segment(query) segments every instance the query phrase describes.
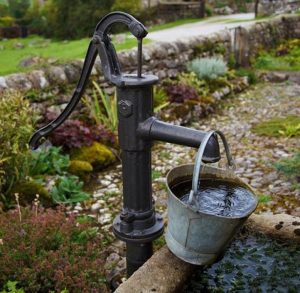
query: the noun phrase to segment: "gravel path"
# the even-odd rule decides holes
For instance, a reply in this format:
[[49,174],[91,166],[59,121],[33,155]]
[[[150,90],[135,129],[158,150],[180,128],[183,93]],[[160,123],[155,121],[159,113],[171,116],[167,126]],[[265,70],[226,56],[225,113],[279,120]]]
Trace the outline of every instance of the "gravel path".
[[218,32],[225,29],[231,29],[240,26],[246,27],[252,25],[255,21],[254,17],[254,13],[247,13],[243,14],[235,14],[224,16],[218,16],[209,18],[198,22],[186,24],[178,26],[171,28],[149,33],[147,37],[152,40],[157,41],[166,41],[170,42],[183,39],[201,35],[205,36],[214,33]]
[[[286,180],[284,176],[277,172],[273,165],[279,159],[292,156],[296,150],[300,148],[299,141],[295,138],[269,138],[258,136],[251,131],[251,126],[268,118],[291,115],[300,115],[300,85],[293,83],[272,84],[268,83],[259,85],[246,92],[222,102],[217,113],[192,125],[192,127],[203,130],[218,129],[224,132],[231,147],[232,152],[237,164],[236,173],[256,190],[257,195],[271,195],[272,200],[259,206],[256,213],[286,213],[300,217],[300,195],[292,188],[292,184]],[[98,174],[96,181],[96,186],[93,196],[93,200],[85,206],[77,205],[74,210],[79,213],[84,212],[98,219],[104,231],[113,237],[112,230],[112,220],[122,207],[121,185],[121,164]],[[153,196],[156,202],[156,210],[166,217],[167,197],[165,182],[165,176],[170,169],[181,164],[193,163],[196,150],[186,147],[169,144],[156,143],[153,149]],[[107,260],[107,280],[111,283],[120,283],[125,271],[124,243],[117,240],[110,247],[111,252]]]
[[[251,185],[256,190],[258,195],[271,195],[273,200],[262,207],[257,211],[280,213],[285,212],[289,214],[300,216],[299,199],[299,193],[292,188],[292,184],[274,168],[273,164],[281,158],[290,157],[294,154],[294,150],[299,148],[299,142],[297,138],[274,138],[258,136],[250,130],[252,125],[272,117],[292,115],[300,115],[300,85],[293,83],[283,84],[261,84],[245,93],[239,95],[224,102],[217,113],[196,123],[192,123],[191,127],[203,130],[218,129],[224,132],[231,147],[232,152],[237,164],[236,173]],[[153,147],[153,188],[158,210],[164,212],[166,207],[165,176],[170,169],[181,164],[194,162],[195,150],[188,147],[158,143]],[[90,208],[92,212],[97,212],[100,221],[108,230],[115,214],[119,211],[121,203],[121,165],[118,165],[110,170],[100,173],[97,182],[98,186],[93,195],[94,199]],[[78,205],[75,209],[81,211],[82,207]]]

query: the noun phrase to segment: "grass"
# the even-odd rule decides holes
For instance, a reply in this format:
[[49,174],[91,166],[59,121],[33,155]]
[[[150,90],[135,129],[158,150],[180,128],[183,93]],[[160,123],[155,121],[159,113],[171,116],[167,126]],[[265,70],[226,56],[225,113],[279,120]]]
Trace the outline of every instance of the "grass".
[[[33,56],[38,56],[44,58],[55,58],[60,64],[69,60],[80,59],[84,58],[86,53],[90,38],[84,38],[79,40],[67,41],[58,41],[46,39],[38,36],[32,36],[24,39],[17,39],[1,40],[0,43],[0,65],[0,76],[18,72],[23,72],[32,70],[32,67],[23,68],[19,66],[20,61],[25,58]],[[177,26],[189,23],[199,22],[201,19],[188,18],[186,19],[182,19],[164,24],[154,26],[149,28],[149,32],[152,32]],[[129,33],[125,35],[125,42],[120,44],[114,42],[117,51],[119,51],[133,48],[137,46],[137,41]],[[16,48],[13,46],[17,43],[21,43],[24,48]],[[150,39],[145,39],[144,44],[150,43]]]
[[259,123],[252,127],[252,131],[257,134],[260,135],[274,137],[299,137],[300,135],[300,117],[296,116],[288,116],[284,118],[273,118],[269,120]]
[[[86,38],[78,40],[68,41],[59,41],[49,40],[36,36],[32,36],[24,39],[13,39],[0,41],[0,47],[4,47],[4,49],[0,50],[0,75],[5,75],[16,72],[23,72],[33,69],[31,68],[23,68],[19,66],[20,61],[26,57],[35,56],[39,56],[45,58],[52,58],[56,59],[60,62],[77,59],[84,58],[87,50],[90,39]],[[137,43],[136,39],[129,36],[126,36],[125,42],[120,44],[115,44],[117,51],[128,49],[136,47]],[[17,43],[21,43],[24,48],[16,48],[13,46]],[[144,43],[149,43],[149,40],[146,39]]]

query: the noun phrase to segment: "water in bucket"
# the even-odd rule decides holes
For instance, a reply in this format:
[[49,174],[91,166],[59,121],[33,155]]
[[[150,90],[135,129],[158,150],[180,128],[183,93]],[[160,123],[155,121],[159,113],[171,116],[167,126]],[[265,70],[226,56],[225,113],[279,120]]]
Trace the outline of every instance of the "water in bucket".
[[[256,199],[251,191],[235,183],[222,180],[207,179],[205,180],[201,180],[201,184],[198,184],[198,188],[190,205],[193,208],[204,213],[228,217],[237,217],[242,216],[252,211],[256,204]],[[189,197],[192,184],[191,180],[176,184],[171,188],[172,192],[177,195],[180,200],[185,204],[189,204]]]

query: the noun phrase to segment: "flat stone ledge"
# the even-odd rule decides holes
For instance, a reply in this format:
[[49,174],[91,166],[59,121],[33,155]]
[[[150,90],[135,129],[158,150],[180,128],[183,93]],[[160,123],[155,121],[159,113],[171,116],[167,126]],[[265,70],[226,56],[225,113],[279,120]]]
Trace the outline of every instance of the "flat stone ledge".
[[254,214],[247,220],[247,226],[253,231],[260,232],[270,237],[285,240],[291,240],[300,243],[300,218],[286,214],[277,214],[273,215],[263,214],[260,215]]
[[[165,246],[158,251],[137,271],[125,282],[116,289],[115,293],[151,293],[155,292],[164,293],[180,292],[180,290],[189,279],[195,267],[195,266],[184,262],[171,253],[168,248]],[[262,214],[262,215],[253,214],[246,223],[247,228],[254,232],[261,232],[273,238],[296,241],[300,243],[300,218],[285,214],[267,215]]]
[[157,292],[161,293],[178,292],[188,280],[195,266],[184,262],[171,253],[168,248],[165,246],[158,251],[137,271],[125,282],[116,289],[115,293],[150,293]]

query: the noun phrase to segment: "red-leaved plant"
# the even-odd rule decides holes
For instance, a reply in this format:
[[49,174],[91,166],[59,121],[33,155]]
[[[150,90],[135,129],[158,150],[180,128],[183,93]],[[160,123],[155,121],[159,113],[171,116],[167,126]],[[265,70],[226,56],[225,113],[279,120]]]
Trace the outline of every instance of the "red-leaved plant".
[[105,283],[104,261],[106,257],[105,246],[104,244],[106,240],[97,230],[92,224],[86,221],[79,224],[76,220],[75,216],[66,216],[62,209],[54,210],[50,209],[46,210],[32,210],[28,208],[22,210],[22,221],[20,221],[17,210],[13,210],[6,213],[0,214],[0,290],[8,280],[14,280],[18,282],[18,286],[22,287],[26,292],[49,292],[51,291],[60,292],[66,288],[69,292],[109,292]]
[[199,96],[195,88],[189,86],[184,84],[169,84],[165,89],[171,103],[183,103],[188,100],[198,100],[199,98]]

